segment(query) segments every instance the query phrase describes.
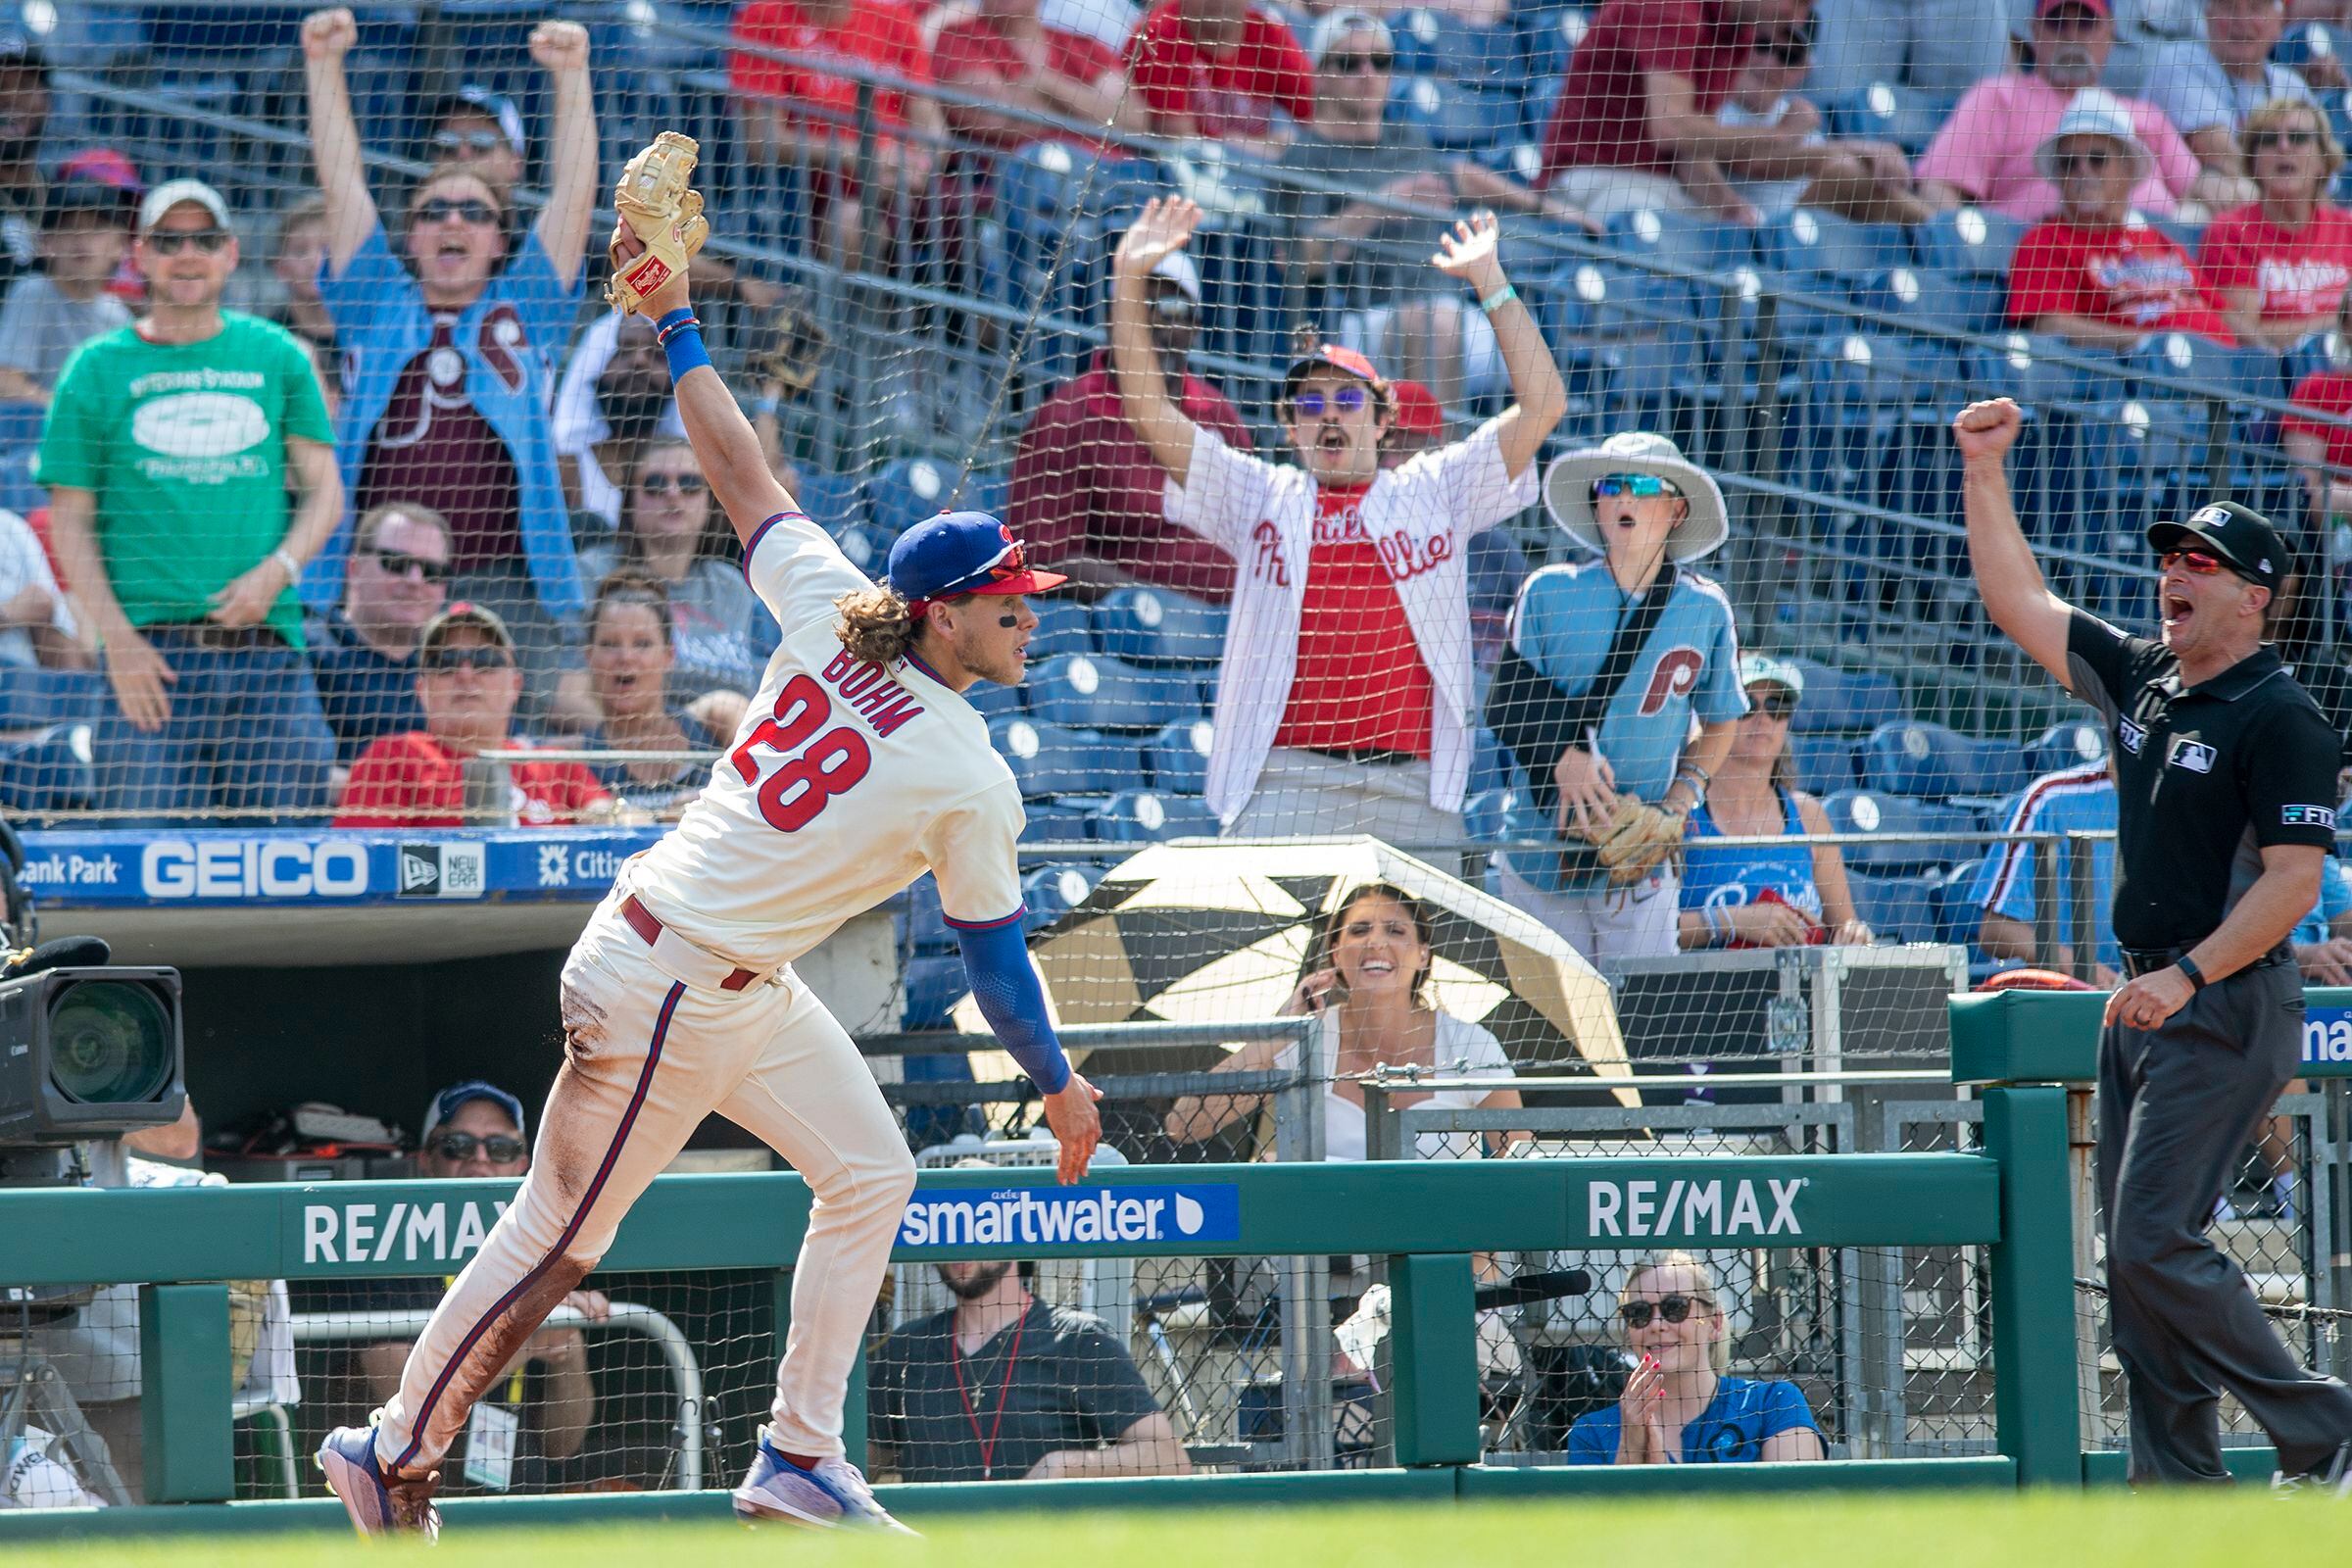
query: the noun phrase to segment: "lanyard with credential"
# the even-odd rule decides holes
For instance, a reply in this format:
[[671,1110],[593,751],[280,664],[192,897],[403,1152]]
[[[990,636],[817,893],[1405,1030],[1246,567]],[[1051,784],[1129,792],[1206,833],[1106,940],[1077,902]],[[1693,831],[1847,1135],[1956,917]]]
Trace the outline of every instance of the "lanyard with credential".
[[982,1435],[971,1395],[966,1385],[963,1368],[964,1357],[952,1324],[950,1330],[952,1365],[966,1420],[980,1448],[984,1481],[993,1479],[993,1460],[1015,1368],[1028,1313],[1024,1311],[1016,1323],[1000,1386],[996,1414],[986,1435]]

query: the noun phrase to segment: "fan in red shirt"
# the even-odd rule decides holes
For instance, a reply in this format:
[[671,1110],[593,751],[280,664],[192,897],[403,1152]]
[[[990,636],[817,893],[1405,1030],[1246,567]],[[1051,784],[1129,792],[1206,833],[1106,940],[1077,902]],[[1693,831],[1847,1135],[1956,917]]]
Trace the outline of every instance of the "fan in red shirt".
[[1163,136],[1227,140],[1270,148],[1273,111],[1278,108],[1298,122],[1310,120],[1313,112],[1312,69],[1287,27],[1245,0],[1163,0],[1140,24],[1126,46],[1126,64],[1130,77],[1151,113],[1151,130]]
[[430,620],[420,634],[417,690],[427,728],[378,738],[357,759],[334,823],[344,827],[458,826],[486,815],[531,825],[614,819],[612,797],[585,766],[576,762],[519,762],[508,764],[505,792],[488,800],[468,799],[481,788],[498,789],[497,771],[474,760],[481,751],[514,748],[509,726],[522,685],[511,635],[501,618],[485,608],[461,601]]
[[[2280,444],[2287,456],[2303,469],[2316,520],[2323,522],[2331,515],[2352,514],[2352,371],[2329,369],[2307,374],[2293,387],[2289,401],[2305,414],[2290,414],[2282,418]],[[2352,320],[2338,320],[2338,331],[2352,331]],[[2352,307],[2352,293],[2346,293],[2345,304]]]
[[2275,99],[2261,106],[2247,120],[2238,136],[2248,171],[2260,190],[2259,200],[2216,218],[2206,230],[2198,259],[2207,283],[2240,341],[2282,352],[2315,331],[2326,330],[2352,279],[2352,216],[2325,198],[2345,158],[2318,106],[2306,100]]
[[[1101,127],[1108,124],[1136,132],[1148,128],[1145,105],[1129,95],[1127,77],[1119,56],[1095,37],[1047,25],[1040,21],[1038,0],[980,0],[977,17],[941,29],[931,49],[931,74],[937,81],[991,100],[1004,108]],[[1062,139],[1100,148],[1095,138],[1056,134],[1033,122],[981,109],[946,103],[942,110],[949,130],[962,141],[1006,150],[1043,139]]]
[[2153,162],[2127,114],[2111,102],[2087,101],[2071,108],[2036,155],[2036,166],[2060,190],[2059,214],[2028,230],[2012,261],[2006,315],[2012,322],[2087,347],[2131,349],[2153,333],[2180,332],[2233,344],[2233,334],[2207,295],[2195,265],[2179,243],[2155,227],[2133,224],[2128,199]]

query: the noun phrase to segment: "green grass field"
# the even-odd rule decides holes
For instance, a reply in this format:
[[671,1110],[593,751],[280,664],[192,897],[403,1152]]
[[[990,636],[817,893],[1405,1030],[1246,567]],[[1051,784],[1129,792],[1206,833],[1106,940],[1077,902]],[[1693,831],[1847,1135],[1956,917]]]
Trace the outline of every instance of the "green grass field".
[[1516,1562],[1643,1568],[1690,1563],[1726,1568],[1966,1568],[1970,1565],[2192,1565],[2203,1568],[2352,1561],[2352,1503],[2272,1500],[2259,1486],[2225,1494],[2135,1497],[2119,1492],[2020,1498],[2004,1495],[1744,1499],[1293,1509],[943,1518],[921,1543],[711,1527],[452,1532],[433,1552],[319,1535],[96,1542],[86,1546],[27,1545],[3,1552],[11,1568],[310,1568],[314,1565],[429,1563],[436,1568],[859,1568],[868,1564],[1051,1564],[1060,1568],[1433,1568]]

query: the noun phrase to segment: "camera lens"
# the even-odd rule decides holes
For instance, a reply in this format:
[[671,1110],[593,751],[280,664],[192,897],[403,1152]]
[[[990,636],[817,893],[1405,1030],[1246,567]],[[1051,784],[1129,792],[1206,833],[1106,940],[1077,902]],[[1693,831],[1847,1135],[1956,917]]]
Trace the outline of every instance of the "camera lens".
[[153,1101],[169,1087],[173,1065],[169,1012],[151,989],[144,985],[115,980],[91,980],[67,988],[52,1001],[50,1016],[51,1077],[57,1090],[73,1101],[90,1104],[141,1103]]

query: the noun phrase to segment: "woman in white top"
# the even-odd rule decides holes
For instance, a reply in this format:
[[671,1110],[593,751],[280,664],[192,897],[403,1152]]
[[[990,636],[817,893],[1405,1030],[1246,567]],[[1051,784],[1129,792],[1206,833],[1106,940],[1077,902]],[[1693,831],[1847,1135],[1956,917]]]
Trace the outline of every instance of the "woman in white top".
[[[1324,1086],[1325,1158],[1361,1161],[1368,1146],[1363,1094],[1355,1079],[1380,1065],[1433,1068],[1506,1081],[1492,1091],[1446,1090],[1391,1097],[1399,1107],[1428,1103],[1451,1107],[1516,1108],[1521,1103],[1507,1057],[1492,1031],[1435,1008],[1426,994],[1433,961],[1430,920],[1416,900],[1394,886],[1377,882],[1353,890],[1324,934],[1326,963],[1305,976],[1282,1010],[1285,1014],[1316,1013],[1321,1019],[1311,1072]],[[1180,1097],[1164,1119],[1166,1133],[1178,1141],[1200,1142],[1258,1109],[1262,1095]],[[1212,1072],[1281,1069],[1296,1065],[1296,1041],[1259,1041],[1228,1056]],[[1473,1140],[1425,1133],[1419,1151],[1423,1157],[1479,1153]]]

